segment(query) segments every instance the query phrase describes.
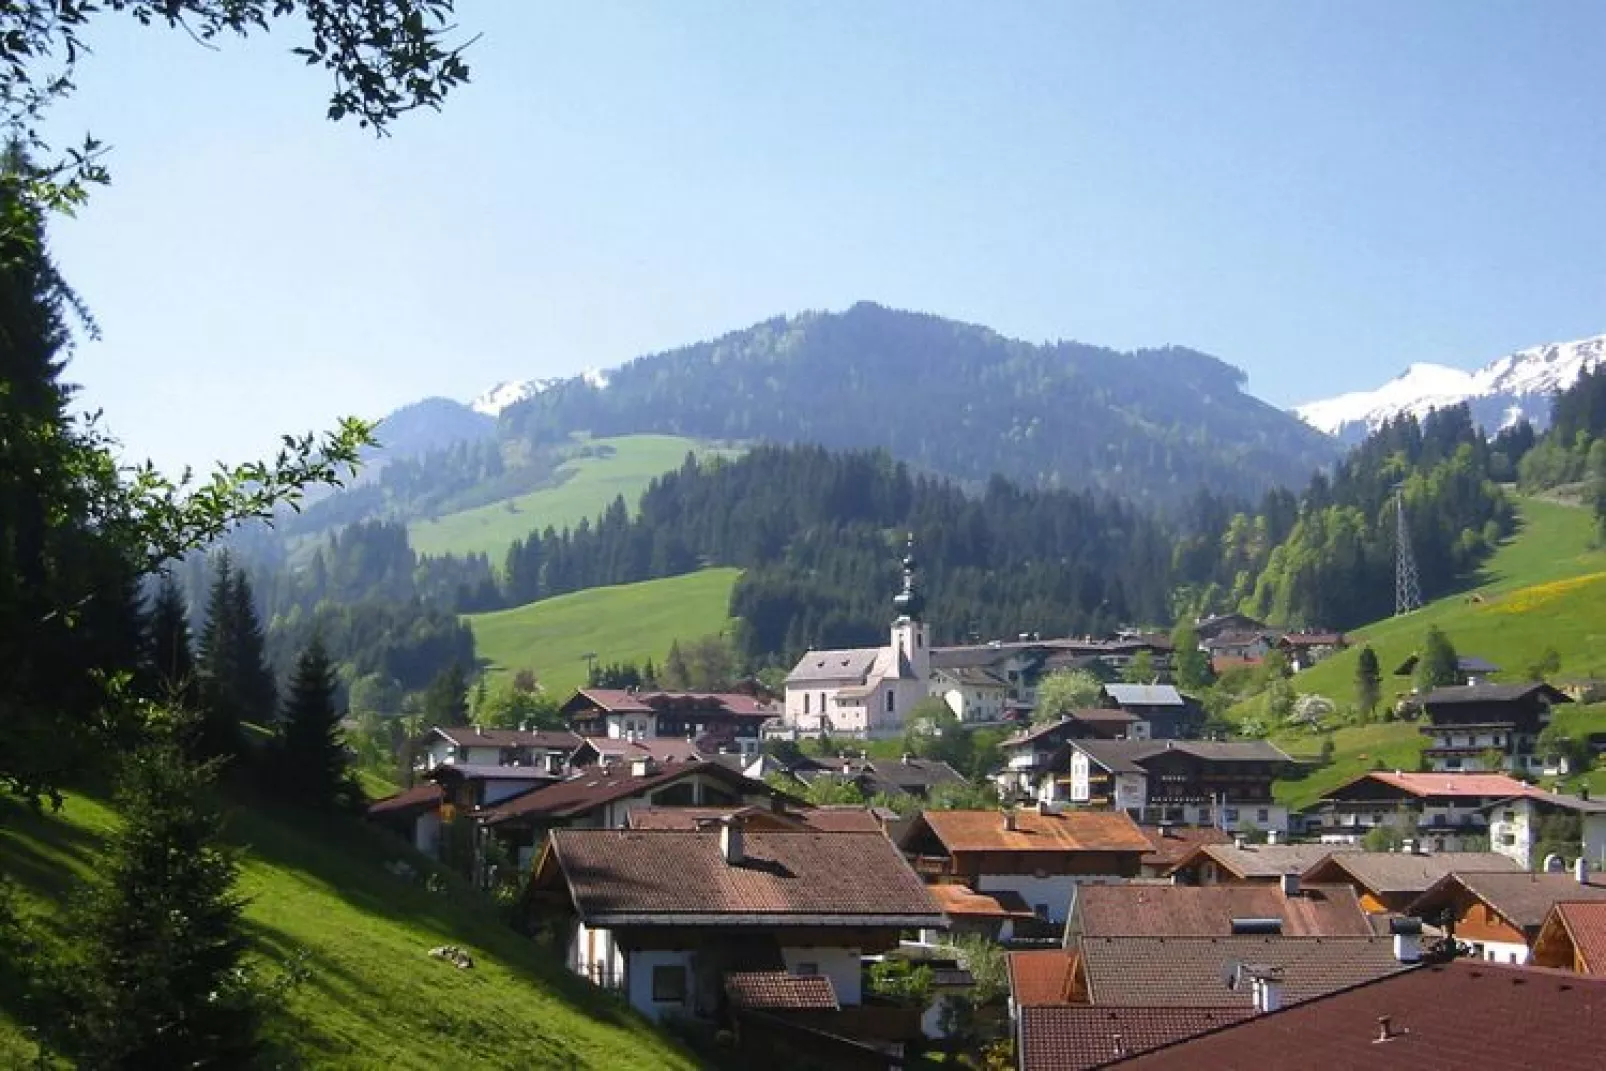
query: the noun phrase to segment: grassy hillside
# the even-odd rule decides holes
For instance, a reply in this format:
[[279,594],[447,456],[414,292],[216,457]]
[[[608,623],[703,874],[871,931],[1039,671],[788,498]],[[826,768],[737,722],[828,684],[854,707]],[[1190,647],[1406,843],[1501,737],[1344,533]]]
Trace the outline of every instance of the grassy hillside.
[[586,518],[594,519],[621,493],[632,509],[652,478],[680,466],[688,452],[703,455],[717,451],[696,440],[668,435],[635,435],[586,441],[584,446],[605,451],[605,456],[578,457],[558,467],[558,484],[488,505],[415,522],[408,527],[411,546],[421,554],[486,552],[499,569],[504,552],[513,540],[550,525],[560,529]]
[[[412,855],[400,841],[350,820],[309,822],[303,818],[241,810],[232,820],[233,835],[247,850],[241,884],[251,901],[246,918],[259,951],[275,963],[305,951],[311,975],[292,992],[286,1013],[270,1024],[275,1046],[286,1050],[291,1066],[357,1068],[530,1067],[667,1068],[695,1066],[684,1054],[621,1004],[567,973],[555,957],[501,925],[476,896],[454,884],[447,893],[434,894],[384,871],[383,862]],[[10,801],[0,800],[0,870],[18,882],[24,908],[55,917],[71,878],[92,869],[101,840],[118,818],[98,800],[74,794],[61,814],[37,816]],[[35,1048],[0,1008],[0,1067],[26,1066]],[[473,969],[464,971],[427,957],[427,949],[447,942],[466,948],[476,961]]]
[[[1297,693],[1325,695],[1341,705],[1353,702],[1355,665],[1360,645],[1371,644],[1383,669],[1386,706],[1411,687],[1409,679],[1391,674],[1417,647],[1430,624],[1442,628],[1462,655],[1478,655],[1504,667],[1500,679],[1519,680],[1551,648],[1560,656],[1561,669],[1554,677],[1606,676],[1606,551],[1592,547],[1593,523],[1589,512],[1575,507],[1532,499],[1519,499],[1520,530],[1492,555],[1472,589],[1431,602],[1418,612],[1352,630],[1353,648],[1293,678]],[[1365,771],[1375,762],[1414,770],[1423,740],[1412,723],[1385,723],[1343,728],[1333,732],[1334,763],[1303,780],[1279,785],[1279,795],[1299,807],[1314,801],[1325,790]],[[1304,730],[1274,733],[1273,740],[1295,755],[1315,756],[1320,739]],[[1239,718],[1258,715],[1259,701],[1248,702],[1234,712]]]
[[716,633],[729,626],[728,611],[730,594],[741,571],[733,568],[714,568],[679,577],[585,590],[512,609],[465,617],[474,631],[477,652],[497,670],[532,669],[550,692],[562,697],[585,681],[585,653],[594,653],[601,662],[631,661],[661,663],[672,641]]

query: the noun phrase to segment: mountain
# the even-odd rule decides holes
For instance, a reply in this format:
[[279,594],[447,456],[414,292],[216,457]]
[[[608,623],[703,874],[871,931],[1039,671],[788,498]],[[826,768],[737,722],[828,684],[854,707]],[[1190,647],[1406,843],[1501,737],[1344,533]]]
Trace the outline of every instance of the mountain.
[[1073,342],[1034,344],[1007,338],[984,327],[862,303],[840,313],[815,312],[773,319],[707,342],[633,360],[603,377],[593,374],[553,383],[502,410],[499,435],[533,444],[559,442],[579,433],[607,436],[654,432],[708,440],[816,443],[834,449],[881,448],[922,470],[949,475],[977,488],[995,474],[1038,487],[1096,488],[1148,503],[1175,505],[1201,488],[1253,497],[1274,486],[1302,486],[1313,470],[1337,458],[1337,444],[1294,417],[1243,392],[1244,373],[1214,357],[1181,347],[1122,352]]
[[1475,421],[1491,432],[1525,417],[1540,430],[1548,424],[1551,395],[1574,384],[1581,373],[1606,362],[1606,334],[1586,339],[1538,346],[1514,352],[1471,372],[1435,364],[1414,364],[1398,377],[1375,390],[1354,392],[1296,407],[1294,412],[1313,427],[1348,442],[1357,442],[1389,418],[1408,412],[1423,417],[1429,410],[1467,402]]
[[[499,416],[504,409],[540,394],[564,381],[558,378],[537,378],[533,379],[502,382],[483,392],[470,402],[470,408],[477,412],[494,417]],[[606,388],[610,382],[608,376],[597,370],[587,370],[576,378],[598,389]]]
[[496,428],[495,418],[451,399],[432,397],[401,408],[384,418],[376,428],[376,437],[382,446],[375,459],[388,462],[407,457],[414,457],[464,441],[475,441],[492,437]]

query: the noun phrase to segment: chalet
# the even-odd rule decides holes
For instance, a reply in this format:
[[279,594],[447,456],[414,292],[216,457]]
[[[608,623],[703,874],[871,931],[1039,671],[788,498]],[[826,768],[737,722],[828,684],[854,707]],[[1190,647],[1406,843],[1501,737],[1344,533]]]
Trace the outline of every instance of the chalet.
[[1264,631],[1267,627],[1265,623],[1241,613],[1233,612],[1198,619],[1195,624],[1196,635],[1203,641],[1211,639],[1229,631],[1242,632]]
[[[1487,683],[1493,675],[1501,672],[1501,667],[1477,656],[1459,655],[1457,661],[1458,677],[1461,684],[1467,686],[1473,686]],[[1395,676],[1408,677],[1413,676],[1419,663],[1420,656],[1414,653],[1393,670]]]
[[1232,831],[1263,830],[1287,831],[1288,809],[1273,798],[1271,784],[1295,765],[1288,755],[1266,741],[1221,741],[1163,740],[1069,740],[1068,768],[1060,781],[1066,786],[1065,797],[1074,803],[1121,809],[1143,822],[1212,825]]
[[[1592,1071],[1600,1066],[1599,1029],[1601,1009],[1606,1006],[1606,981],[1550,971],[1456,960],[1388,974],[1267,1015],[1255,1015],[1159,1047],[1137,1032],[1130,1034],[1141,1046],[1123,1066],[1138,1071],[1195,1071],[1200,1068],[1256,1068],[1265,1071],[1300,1071],[1311,1068],[1366,1068],[1370,1071],[1422,1071],[1426,1068],[1476,1068],[1480,1071]],[[1035,1041],[1029,1037],[1022,1046],[1023,1066],[1035,1071],[1074,1066],[1032,1061]]]
[[1334,852],[1304,870],[1301,880],[1311,883],[1345,883],[1353,888],[1363,908],[1373,915],[1402,915],[1429,888],[1449,874],[1466,871],[1494,871],[1517,872],[1523,869],[1505,856],[1489,852],[1457,852],[1423,853],[1412,850],[1396,852]]
[[1000,743],[1004,766],[994,777],[1002,798],[1013,796],[1053,802],[1057,795],[1056,772],[1065,770],[1068,757],[1067,741],[1081,735],[1081,726],[1070,717],[1055,722],[1038,725],[1011,735]]
[[732,977],[765,971],[772,980],[811,978],[840,1010],[863,1004],[862,957],[897,948],[901,931],[943,927],[944,917],[930,892],[886,838],[878,833],[816,833],[749,831],[732,822],[710,831],[563,829],[552,832],[531,879],[531,904],[565,929],[568,968],[598,984],[619,989],[630,1005],[653,1019],[675,1016],[719,1022],[730,1008]]
[[437,766],[424,776],[442,787],[442,802],[454,813],[472,813],[483,808],[492,807],[540,788],[558,783],[561,778],[536,767],[491,765],[485,766],[462,763],[451,763]]
[[1343,784],[1324,797],[1310,815],[1324,843],[1358,844],[1374,828],[1390,825],[1420,846],[1440,851],[1481,850],[1488,834],[1488,805],[1530,792],[1530,786],[1503,774],[1481,773],[1428,773],[1373,771]]
[[1164,884],[1134,884],[1091,886],[1081,889],[1067,925],[1067,937],[1229,937],[1236,933],[1274,933],[1292,937],[1370,937],[1376,934],[1353,889],[1347,884],[1311,885],[1292,877],[1276,884],[1220,884],[1200,887]]
[[626,828],[641,830],[673,830],[687,832],[716,827],[732,820],[749,830],[780,832],[884,832],[884,819],[874,808],[843,805],[818,807],[789,805],[783,800],[778,799],[768,804],[716,807],[666,806],[646,805],[632,808],[626,816]]
[[1462,872],[1448,874],[1422,894],[1409,908],[1410,914],[1442,926],[1459,941],[1471,945],[1475,957],[1502,963],[1524,964],[1547,916],[1558,903],[1570,901],[1606,902],[1606,883],[1591,875],[1586,862],[1578,861],[1572,873]]
[[402,837],[422,854],[433,857],[438,854],[441,823],[441,809],[445,796],[442,786],[432,781],[426,781],[395,794],[375,801],[368,806],[366,816],[369,821]]
[[1281,884],[1289,875],[1300,875],[1321,859],[1337,850],[1332,845],[1271,843],[1251,845],[1238,837],[1232,844],[1204,844],[1180,859],[1173,867],[1169,875],[1179,884],[1206,886],[1218,884],[1255,883]]
[[580,735],[620,740],[663,738],[691,740],[705,754],[724,748],[749,758],[758,752],[762,725],[780,714],[779,708],[765,700],[745,693],[715,693],[650,691],[590,688],[579,690],[560,710]]
[[[1481,771],[1494,769],[1541,773],[1545,758],[1537,753],[1537,736],[1549,724],[1552,705],[1572,702],[1565,694],[1547,684],[1536,682],[1520,684],[1478,684],[1434,689],[1413,699],[1429,723],[1419,728],[1429,739],[1423,754],[1436,772]],[[1498,767],[1493,767],[1492,757],[1498,756]]]
[[1277,646],[1276,634],[1261,630],[1249,631],[1226,631],[1201,642],[1202,649],[1214,660],[1218,658],[1236,660],[1251,663],[1258,663]]
[[1055,813],[1040,809],[1007,809],[1003,811],[959,810],[922,812],[901,835],[899,845],[913,860],[918,871],[934,883],[957,883],[983,894],[1014,893],[1027,903],[1041,920],[1063,925],[1079,884],[1125,880],[1139,874],[1142,856],[1153,847],[1127,815],[1114,812],[1073,811]]
[[1275,642],[1275,647],[1284,653],[1292,670],[1298,671],[1310,668],[1348,647],[1346,639],[1342,633],[1326,631],[1298,631],[1283,634]]
[[906,754],[897,760],[874,760],[866,758],[843,758],[832,764],[815,764],[799,765],[793,774],[807,784],[820,777],[835,778],[853,784],[867,800],[876,796],[912,796],[918,799],[927,799],[932,790],[942,785],[961,786],[968,784],[965,778],[942,760],[924,759]]
[[462,763],[479,766],[508,765],[540,768],[553,775],[563,775],[570,755],[581,742],[576,734],[564,731],[491,729],[478,726],[434,727],[425,733],[415,749],[418,768],[427,771],[444,764]]
[[1204,718],[1202,709],[1185,697],[1172,685],[1152,684],[1105,684],[1101,690],[1100,705],[1108,709],[1117,709],[1133,715],[1149,724],[1148,737],[1155,739],[1174,739],[1196,736]]
[[1606,901],[1563,901],[1555,903],[1533,942],[1529,960],[1532,965],[1571,971],[1581,974],[1606,977]]
[[645,760],[663,769],[676,764],[692,763],[710,759],[692,741],[673,737],[621,738],[593,736],[579,738],[579,743],[570,757],[570,769],[577,772],[593,767],[625,766]]
[[1606,868],[1606,801],[1590,799],[1587,794],[1572,796],[1530,788],[1525,794],[1496,802],[1485,808],[1489,826],[1490,845],[1493,851],[1507,855],[1524,867],[1538,868],[1544,863],[1534,855],[1545,830],[1563,830],[1570,834],[1572,843],[1568,856],[1581,856],[1599,868]]

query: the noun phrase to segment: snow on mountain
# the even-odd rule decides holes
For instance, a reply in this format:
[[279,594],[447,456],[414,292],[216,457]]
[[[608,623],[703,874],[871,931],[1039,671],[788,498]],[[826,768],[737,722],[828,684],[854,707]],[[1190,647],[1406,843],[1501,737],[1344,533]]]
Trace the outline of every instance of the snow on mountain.
[[1395,379],[1374,390],[1354,392],[1298,406],[1293,411],[1313,427],[1348,441],[1356,441],[1391,417],[1409,413],[1421,417],[1433,409],[1468,402],[1475,421],[1491,432],[1525,417],[1539,429],[1548,424],[1551,393],[1571,386],[1582,372],[1606,363],[1606,334],[1582,340],[1537,346],[1506,355],[1473,372],[1434,364],[1414,364]]
[[[469,405],[475,411],[497,417],[504,409],[542,393],[561,383],[569,381],[563,378],[539,378],[499,383],[479,395]],[[606,388],[611,380],[602,370],[590,369],[571,379],[581,379],[588,385],[599,390]]]

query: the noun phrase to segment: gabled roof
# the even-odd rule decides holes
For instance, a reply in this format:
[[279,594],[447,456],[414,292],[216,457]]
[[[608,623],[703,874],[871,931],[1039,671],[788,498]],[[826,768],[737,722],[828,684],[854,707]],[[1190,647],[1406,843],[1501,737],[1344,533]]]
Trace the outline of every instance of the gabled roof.
[[1552,704],[1571,703],[1573,699],[1545,682],[1526,682],[1514,684],[1497,684],[1491,683],[1441,687],[1414,697],[1413,701],[1425,707],[1446,706],[1475,703],[1495,703],[1518,702],[1537,695],[1542,697]]
[[1345,642],[1344,634],[1337,632],[1291,632],[1284,634],[1278,642],[1291,646],[1299,647],[1328,646],[1338,646]]
[[1371,771],[1331,790],[1323,800],[1343,799],[1345,791],[1367,782],[1380,784],[1418,798],[1475,798],[1498,799],[1527,795],[1531,790],[1530,786],[1503,774],[1483,773],[1437,773],[1389,771]]
[[366,812],[370,818],[398,818],[435,809],[445,799],[441,785],[431,782],[424,782],[413,787],[371,803]]
[[1217,763],[1249,762],[1260,763],[1293,763],[1292,758],[1280,749],[1266,741],[1204,741],[1163,739],[1159,740],[1070,740],[1068,745],[1086,754],[1091,760],[1112,773],[1141,772],[1148,761],[1165,754],[1185,754],[1206,762]]
[[1555,904],[1542,927],[1536,948],[1544,943],[1554,926],[1563,930],[1581,962],[1583,973],[1591,975],[1606,975],[1606,901],[1563,901]]
[[1519,800],[1528,800],[1542,807],[1572,811],[1579,814],[1591,814],[1606,813],[1606,800],[1585,798],[1574,795],[1555,793],[1531,787],[1521,795],[1495,801],[1485,806],[1485,810],[1511,804]]
[[1008,689],[1009,684],[1002,676],[988,669],[972,666],[936,667],[934,671],[938,676],[945,677],[962,686]]
[[847,926],[916,928],[946,925],[934,898],[889,840],[879,833],[744,832],[742,861],[729,864],[721,853],[720,833],[655,830],[559,829],[552,832],[537,868],[536,882],[544,889],[564,885],[580,918],[590,924],[610,926]]
[[1425,915],[1448,903],[1459,888],[1474,897],[1515,927],[1532,936],[1536,933],[1553,907],[1562,901],[1606,901],[1606,882],[1593,878],[1581,885],[1571,873],[1533,873],[1509,872],[1459,872],[1447,874],[1428,889],[1409,907],[1409,913]]
[[725,991],[732,1005],[739,1008],[766,1010],[839,1010],[838,1000],[830,979],[824,975],[796,976],[782,970],[729,972],[724,977]]
[[1123,705],[1162,706],[1186,706],[1186,701],[1174,686],[1154,684],[1105,684],[1102,690],[1116,703]]
[[1351,885],[1305,885],[1294,896],[1286,896],[1277,884],[1223,884],[1202,886],[1124,884],[1083,886],[1076,896],[1074,924],[1082,935],[1094,937],[1138,936],[1161,937],[1232,936],[1234,919],[1281,919],[1283,936],[1367,937],[1374,933]]
[[1211,826],[1158,826],[1144,825],[1139,827],[1154,848],[1143,856],[1142,863],[1144,867],[1165,869],[1169,868],[1200,847],[1209,844],[1231,844],[1232,836],[1225,831]]
[[1071,717],[1065,717],[1052,722],[1037,724],[1021,730],[1001,741],[999,746],[1003,748],[1013,748],[1032,743],[1044,737],[1066,729],[1074,728],[1075,722]]
[[[1490,674],[1500,672],[1502,668],[1478,656],[1462,655],[1457,657],[1457,668],[1463,674]],[[1420,660],[1420,654],[1412,653],[1394,671],[1395,676],[1408,676],[1413,674]]]
[[785,680],[789,684],[841,681],[863,682],[881,652],[881,648],[846,649],[809,651],[799,660]]
[[739,717],[766,718],[778,715],[776,706],[745,693],[585,688],[579,690],[563,706],[564,713],[573,713],[583,709],[596,708],[608,713],[651,713],[684,709],[690,709]]
[[1082,972],[1087,984],[1089,1003],[1100,1006],[1253,1008],[1251,986],[1229,984],[1233,964],[1282,968],[1283,1001],[1295,1003],[1404,969],[1389,937],[1356,937],[1229,936],[1225,937],[1082,937],[1078,943]]
[[949,852],[1149,852],[1153,846],[1125,812],[1077,810],[1048,814],[1023,809],[1015,812],[1015,830],[1006,829],[1004,816],[998,810],[965,810],[923,811],[904,838],[907,844],[920,827],[928,827]]
[[1021,1067],[1026,1071],[1089,1071],[1242,1021],[1255,1013],[1250,1009],[1228,1008],[1154,1008],[1047,1005],[1023,1008],[1020,1021]]
[[458,747],[532,748],[568,751],[579,745],[580,737],[566,730],[521,730],[484,728],[473,726],[458,726],[450,727],[434,726],[425,735],[437,735]]
[[1345,989],[1274,1013],[1256,1016],[1138,1057],[1128,1065],[1136,1071],[1194,1071],[1201,1068],[1252,1068],[1258,1071],[1304,1071],[1321,1068],[1364,1068],[1370,1071],[1592,1071],[1600,1066],[1599,1025],[1606,1014],[1606,981],[1558,971],[1458,960],[1447,964],[1425,966]]
[[597,756],[598,760],[618,760],[626,762],[641,758],[648,758],[665,765],[703,761],[704,757],[695,742],[677,737],[650,737],[634,740],[596,736],[580,737],[574,757],[578,758],[588,751]]
[[586,813],[610,803],[653,791],[694,775],[703,775],[722,782],[736,792],[767,796],[783,795],[764,782],[755,781],[714,762],[694,762],[656,771],[639,777],[630,773],[628,768],[591,768],[565,781],[538,789],[486,810],[484,819],[491,824],[526,818],[562,819]]
[[463,779],[470,780],[553,782],[559,780],[557,775],[545,772],[542,768],[531,766],[453,763],[444,763],[430,770],[425,776],[434,781]]
[[631,809],[627,825],[633,829],[662,829],[692,831],[719,823],[722,819],[749,817],[801,831],[832,832],[881,832],[880,820],[869,808],[860,806],[803,807],[794,809],[777,810],[771,806],[753,804],[719,807],[644,806]]
[[1358,847],[1339,845],[1307,844],[1246,844],[1242,848],[1229,844],[1205,844],[1183,858],[1172,867],[1172,872],[1209,860],[1242,880],[1274,879],[1286,874],[1300,874],[1331,853],[1359,851]]
[[1305,877],[1310,880],[1341,880],[1347,877],[1374,896],[1420,894],[1450,873],[1464,871],[1523,871],[1521,865],[1507,856],[1491,852],[1457,852],[1419,853],[1362,851],[1335,853],[1305,870]]

